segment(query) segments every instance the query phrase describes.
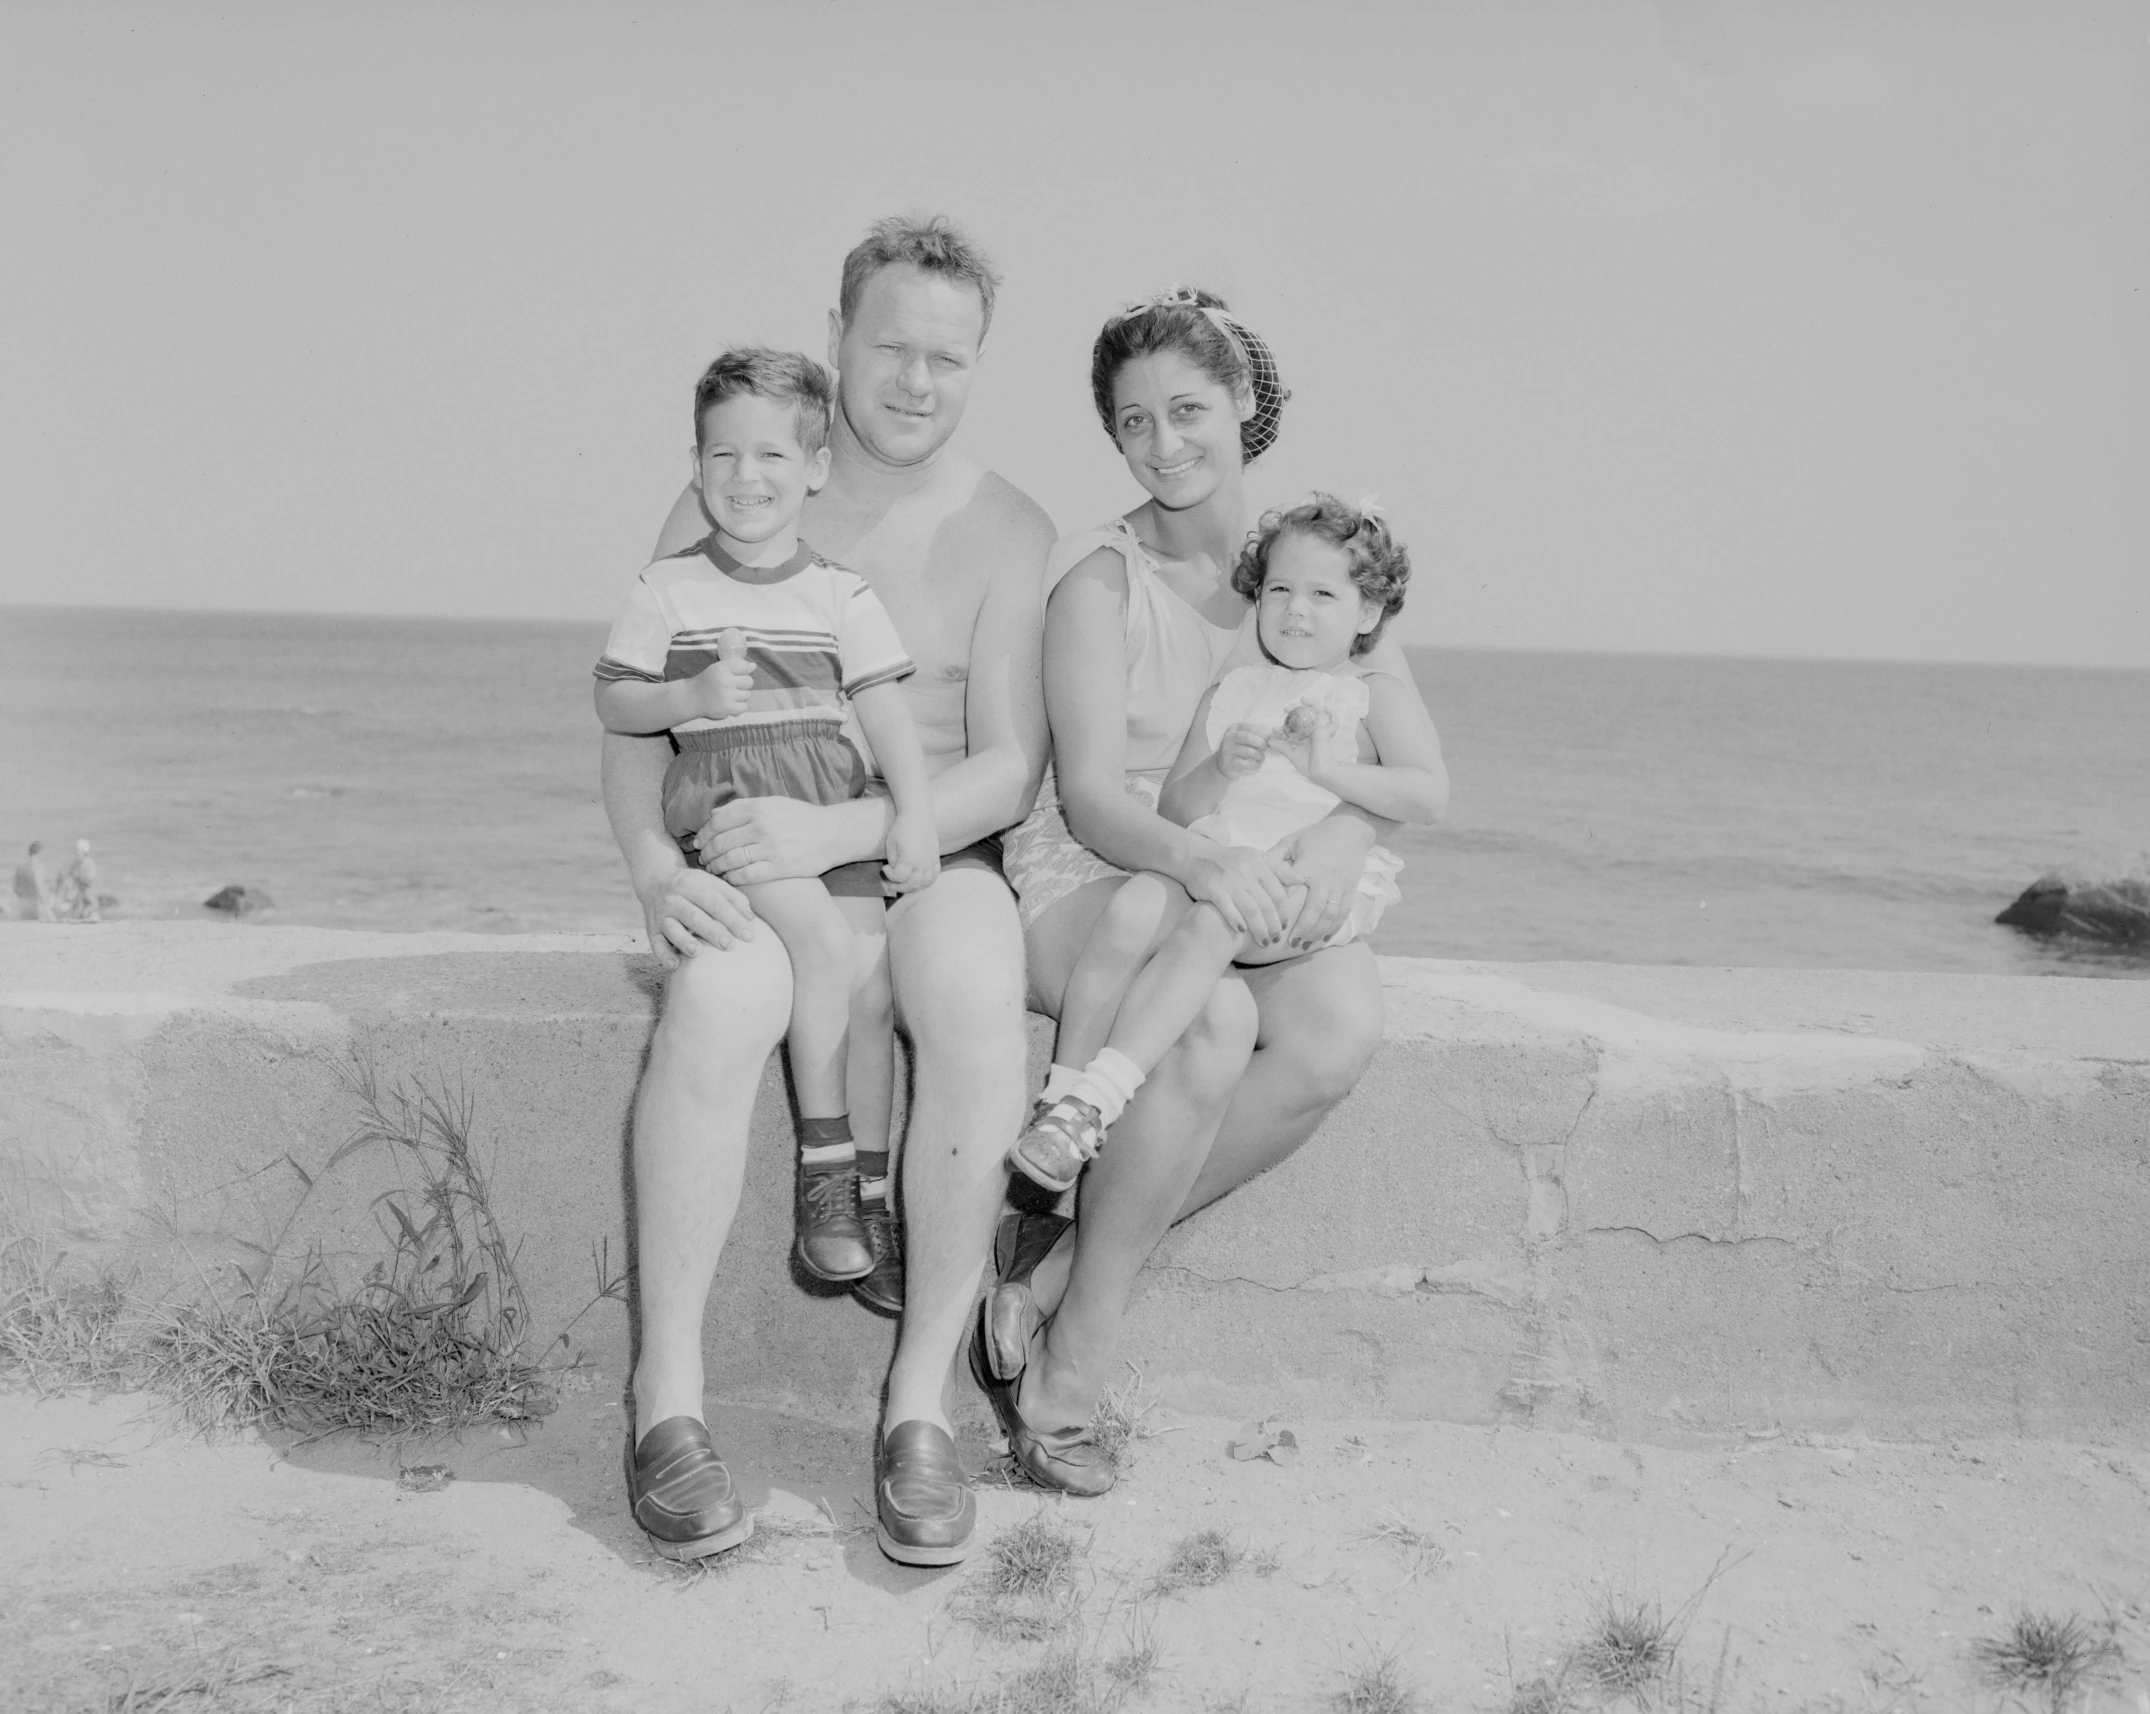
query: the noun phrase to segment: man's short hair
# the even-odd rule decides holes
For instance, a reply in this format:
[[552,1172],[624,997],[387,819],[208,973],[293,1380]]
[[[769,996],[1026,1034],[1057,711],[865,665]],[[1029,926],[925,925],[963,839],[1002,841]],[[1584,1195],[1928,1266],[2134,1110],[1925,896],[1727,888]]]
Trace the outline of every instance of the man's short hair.
[[969,286],[978,293],[982,309],[981,340],[990,325],[1000,278],[986,253],[945,214],[890,216],[874,223],[863,240],[844,258],[839,299],[839,316],[848,325],[868,281],[884,267],[904,264]]
[[791,402],[796,406],[798,441],[808,457],[821,450],[829,440],[835,389],[824,367],[801,354],[756,347],[729,349],[712,362],[699,379],[693,400],[696,447],[703,445],[702,427],[706,413],[713,407],[736,396],[749,393],[776,402]]

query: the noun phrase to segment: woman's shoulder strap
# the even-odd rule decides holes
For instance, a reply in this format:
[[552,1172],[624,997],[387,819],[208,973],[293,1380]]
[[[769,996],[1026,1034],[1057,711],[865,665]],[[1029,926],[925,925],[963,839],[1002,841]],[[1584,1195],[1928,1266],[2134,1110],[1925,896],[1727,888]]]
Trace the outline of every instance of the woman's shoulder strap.
[[1102,550],[1116,552],[1124,559],[1132,579],[1142,561],[1142,548],[1122,519],[1116,519],[1110,523],[1063,536],[1055,543],[1048,556],[1044,577],[1044,593],[1048,596],[1066,574]]

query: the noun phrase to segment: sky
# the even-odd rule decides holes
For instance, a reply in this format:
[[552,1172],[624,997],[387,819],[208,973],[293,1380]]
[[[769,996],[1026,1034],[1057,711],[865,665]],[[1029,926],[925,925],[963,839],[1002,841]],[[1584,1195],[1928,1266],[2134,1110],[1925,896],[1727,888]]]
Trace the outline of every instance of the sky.
[[606,619],[688,472],[693,378],[725,344],[761,340],[821,354],[841,256],[877,215],[943,209],[988,245],[1007,279],[959,443],[1076,530],[1141,499],[1089,407],[1088,343],[1121,303],[1182,281],[1212,286],[1271,341],[1293,393],[1279,444],[1251,473],[1262,504],[1320,487],[1381,500],[1414,553],[1405,641],[1479,647],[2150,666],[2150,2],[1511,0],[1501,4],[791,5],[149,4],[0,0],[0,602]]

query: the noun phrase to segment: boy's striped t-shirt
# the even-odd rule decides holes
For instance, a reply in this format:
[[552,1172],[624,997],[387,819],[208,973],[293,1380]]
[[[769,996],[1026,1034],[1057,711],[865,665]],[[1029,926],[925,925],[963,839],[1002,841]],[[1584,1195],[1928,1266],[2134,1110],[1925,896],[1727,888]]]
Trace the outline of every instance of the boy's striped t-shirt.
[[746,711],[721,721],[696,719],[673,729],[681,732],[815,719],[841,726],[847,699],[872,686],[901,679],[915,670],[884,607],[860,575],[821,557],[803,542],[792,557],[776,567],[743,567],[712,536],[642,571],[594,669],[598,679],[661,682],[690,678],[716,661],[724,632],[741,632],[753,674]]

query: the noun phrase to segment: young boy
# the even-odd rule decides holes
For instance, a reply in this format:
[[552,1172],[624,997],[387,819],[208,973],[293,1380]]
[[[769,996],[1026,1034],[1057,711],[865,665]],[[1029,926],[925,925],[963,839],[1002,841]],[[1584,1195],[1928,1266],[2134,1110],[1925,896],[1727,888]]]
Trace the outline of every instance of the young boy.
[[[742,889],[758,917],[775,929],[793,964],[794,998],[787,1042],[801,1121],[795,1252],[804,1271],[829,1281],[864,1281],[894,1237],[886,1201],[887,1135],[894,1057],[881,876],[904,893],[932,883],[940,867],[922,746],[897,681],[914,670],[884,608],[860,576],[823,559],[797,537],[803,501],[828,478],[833,386],[822,367],[798,355],[747,347],[725,352],[703,374],[695,394],[697,480],[713,534],[642,573],[596,667],[595,707],[607,731],[640,735],[669,730],[677,749],[663,782],[665,828],[698,863],[693,839],[715,809],[735,798],[787,796],[819,804],[849,800],[866,790],[867,767],[844,731],[847,710],[855,715],[895,804],[885,867],[854,864],[823,877],[772,881]],[[880,1206],[862,1211],[860,1161],[849,1122],[847,1088],[856,1090],[873,1150],[867,1165]]]

